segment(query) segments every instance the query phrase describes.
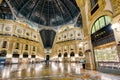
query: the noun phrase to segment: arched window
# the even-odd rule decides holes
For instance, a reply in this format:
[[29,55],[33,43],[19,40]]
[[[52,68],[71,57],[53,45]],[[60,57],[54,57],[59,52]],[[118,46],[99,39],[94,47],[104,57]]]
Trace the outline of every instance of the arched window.
[[19,49],[19,43],[16,43],[15,49]]
[[60,52],[58,55],[58,57],[61,57],[62,56]]
[[28,45],[25,45],[25,50],[28,50]]
[[92,27],[92,34],[96,32],[102,28],[110,24],[111,22],[111,20],[109,16],[102,16],[98,18],[95,22]]
[[63,37],[66,38],[66,36]]
[[23,54],[23,58],[28,58],[28,52],[24,52]]
[[59,36],[59,41],[61,39]]
[[73,57],[75,56],[74,52],[71,52],[70,56]]
[[1,52],[0,50],[0,57],[6,57],[7,53],[7,51],[6,50],[2,50]]
[[69,35],[72,37],[73,35],[74,34]]
[[6,48],[7,46],[7,41],[4,41],[3,44],[2,48]]
[[67,52],[65,52],[64,55],[64,57],[67,57]]
[[35,46],[33,46],[33,51],[35,51]]
[[83,53],[81,52],[79,52],[79,56],[83,56]]
[[14,59],[15,58],[19,58],[19,56],[18,51],[14,51],[13,54]]

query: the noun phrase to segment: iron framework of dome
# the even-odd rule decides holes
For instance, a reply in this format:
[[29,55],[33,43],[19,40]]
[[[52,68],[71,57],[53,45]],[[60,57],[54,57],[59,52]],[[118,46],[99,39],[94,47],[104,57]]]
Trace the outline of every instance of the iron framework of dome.
[[16,13],[18,17],[21,17],[21,15],[27,19],[31,21],[35,22],[41,25],[48,26],[58,26],[68,23],[72,21],[78,16],[79,12],[79,10],[76,3],[75,4],[75,0],[9,0],[9,1],[12,6],[16,11],[18,13]]
[[13,21],[14,18],[12,14],[11,10],[5,0],[3,0],[1,4],[0,5],[0,19],[12,19]]

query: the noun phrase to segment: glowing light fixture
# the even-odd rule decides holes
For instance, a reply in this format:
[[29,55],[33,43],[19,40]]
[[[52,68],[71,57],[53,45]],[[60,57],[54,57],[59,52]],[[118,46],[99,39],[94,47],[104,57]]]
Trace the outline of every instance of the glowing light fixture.
[[79,47],[83,47],[83,43],[79,43],[78,47],[79,45]]
[[120,23],[117,22],[117,23],[112,24],[111,28],[114,29],[112,30],[120,31]]

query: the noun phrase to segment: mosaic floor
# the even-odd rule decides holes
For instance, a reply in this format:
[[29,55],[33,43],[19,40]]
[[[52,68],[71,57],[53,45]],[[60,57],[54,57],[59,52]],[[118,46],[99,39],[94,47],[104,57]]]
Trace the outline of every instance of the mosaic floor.
[[54,62],[47,64],[43,63],[35,64],[23,64],[19,65],[17,64],[5,66],[4,65],[0,65],[0,80],[120,80],[120,75],[107,74],[95,71],[87,70],[83,70],[81,64],[79,63],[55,63]]

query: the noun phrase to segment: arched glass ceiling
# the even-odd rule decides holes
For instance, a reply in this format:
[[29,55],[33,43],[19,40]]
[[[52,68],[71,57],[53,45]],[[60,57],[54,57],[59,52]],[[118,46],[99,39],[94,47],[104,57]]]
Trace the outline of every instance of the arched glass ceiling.
[[49,26],[57,26],[65,24],[70,22],[74,20],[75,16],[76,18],[79,13],[79,10],[75,2],[75,0],[9,0],[11,5],[12,5],[12,6],[17,12],[17,16],[21,16],[21,15],[23,16],[29,20],[40,24],[40,25]]
[[46,30],[44,29],[39,32],[41,36],[44,46],[44,48],[52,48],[52,47],[56,33],[54,30]]
[[0,5],[0,18],[3,19],[14,19],[14,18],[10,9],[8,5],[5,0],[3,0],[1,4]]
[[76,22],[74,26],[77,27],[83,27],[82,20],[82,15],[80,13],[79,15]]
[[104,27],[105,27],[111,23],[111,20],[109,16],[104,15],[104,16],[99,17],[94,23],[92,27],[92,34],[93,34]]

